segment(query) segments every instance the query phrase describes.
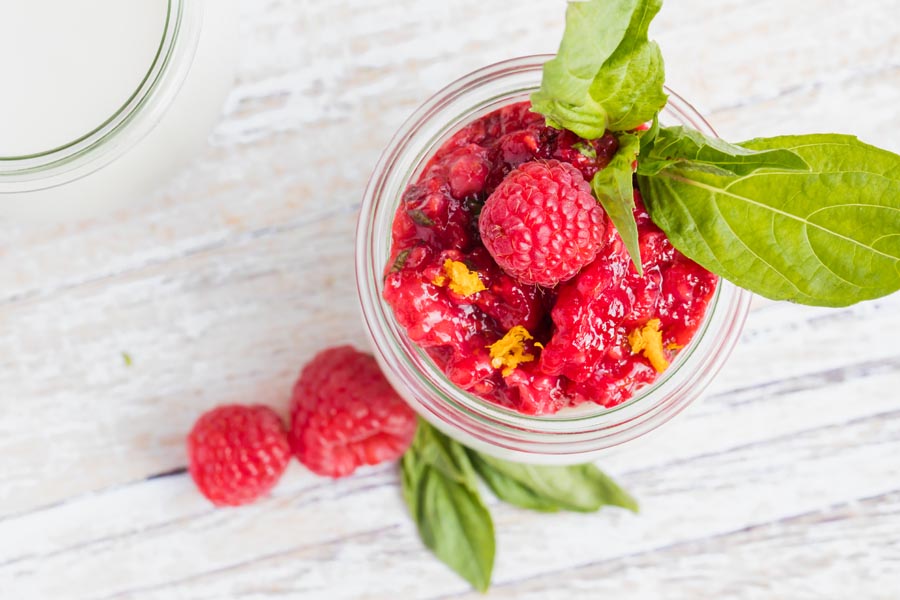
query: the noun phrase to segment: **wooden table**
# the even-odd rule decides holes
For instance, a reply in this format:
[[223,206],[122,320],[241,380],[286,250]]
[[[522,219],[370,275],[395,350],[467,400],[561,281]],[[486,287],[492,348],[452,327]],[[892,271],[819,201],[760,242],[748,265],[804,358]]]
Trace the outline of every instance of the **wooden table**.
[[[553,51],[561,34],[563,3],[533,0],[515,2],[379,0],[244,0],[238,83],[203,155],[160,194],[108,218],[58,225],[3,225],[0,245],[0,599],[427,598],[470,595],[470,589],[422,548],[400,498],[396,468],[387,464],[338,482],[317,478],[295,463],[270,499],[239,510],[214,510],[194,489],[185,471],[184,435],[201,411],[224,402],[263,402],[285,409],[292,381],[304,361],[325,345],[346,341],[365,345],[353,277],[354,226],[363,188],[382,148],[414,107],[450,80],[487,63],[513,56]],[[876,302],[834,311],[758,301],[737,351],[705,399],[661,432],[601,463],[642,500],[643,514],[538,515],[495,504],[499,550],[492,598],[898,598],[900,592],[900,294]],[[727,139],[796,132],[840,131],[900,152],[900,0],[670,0],[654,27],[667,59],[669,84],[697,105]]]

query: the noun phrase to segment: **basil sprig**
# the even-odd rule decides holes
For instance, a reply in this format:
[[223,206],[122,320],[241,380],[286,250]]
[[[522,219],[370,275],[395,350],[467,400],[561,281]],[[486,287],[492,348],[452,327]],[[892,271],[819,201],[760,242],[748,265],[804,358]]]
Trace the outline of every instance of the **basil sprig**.
[[637,512],[637,502],[592,464],[561,467],[527,465],[509,462],[475,452],[454,441],[421,419],[413,443],[401,460],[403,495],[423,542],[441,560],[480,591],[486,591],[490,584],[496,548],[493,520],[480,495],[476,472],[499,499],[520,507],[546,512],[565,511],[594,512],[605,505],[622,507]]
[[663,89],[664,67],[659,47],[648,39],[649,24],[662,5],[662,0],[595,0],[588,2],[570,2],[567,9],[565,34],[556,57],[544,65],[541,89],[531,96],[532,109],[544,115],[551,126],[572,131],[585,139],[600,138],[606,130],[623,131],[633,129],[650,120],[666,103],[667,97]]
[[[637,181],[650,216],[682,253],[731,282],[768,298],[822,306],[844,306],[890,294],[900,289],[900,156],[866,144],[851,136],[831,134],[761,138],[734,145],[683,127],[658,127],[657,112],[665,104],[663,63],[657,46],[646,37],[649,23],[661,7],[661,0],[593,0],[569,3],[565,33],[557,57],[545,64],[541,89],[532,96],[532,109],[545,116],[549,125],[570,130],[583,137],[596,138],[608,130],[616,134],[621,146],[610,163],[591,180],[592,190],[609,215],[640,273],[642,268],[630,190],[636,136],[640,138]],[[651,130],[628,132],[653,119]]]

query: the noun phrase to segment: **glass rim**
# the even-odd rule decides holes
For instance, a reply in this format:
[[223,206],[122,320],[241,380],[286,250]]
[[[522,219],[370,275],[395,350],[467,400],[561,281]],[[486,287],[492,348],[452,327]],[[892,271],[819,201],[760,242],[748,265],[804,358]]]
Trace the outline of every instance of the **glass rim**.
[[190,68],[198,41],[201,15],[196,0],[167,0],[165,21],[160,42],[150,66],[137,87],[123,104],[109,117],[99,125],[76,139],[47,150],[16,156],[0,156],[0,194],[28,192],[57,186],[82,177],[104,166],[129,149],[152,130],[179,91]]
[[[446,377],[424,350],[410,340],[382,296],[384,267],[389,258],[391,221],[404,188],[417,178],[427,158],[462,125],[538,88],[540,67],[553,55],[534,55],[511,59],[489,65],[461,77],[432,96],[407,119],[394,136],[377,163],[364,195],[357,228],[356,268],[357,286],[364,319],[384,372],[399,391],[407,390],[425,418],[446,430],[448,426],[478,447],[499,446],[515,452],[572,455],[597,451],[596,434],[618,427],[618,433],[609,432],[616,440],[603,448],[636,438],[675,416],[700,395],[721,367],[736,342],[749,308],[751,294],[720,278],[702,324],[687,347],[679,352],[672,365],[652,384],[641,389],[633,398],[616,406],[567,409],[552,415],[526,415],[490,402],[460,389]],[[664,111],[712,136],[716,132],[689,103],[668,87],[669,101]],[[486,92],[478,100],[466,99],[468,94],[505,79],[510,83],[500,91]]]

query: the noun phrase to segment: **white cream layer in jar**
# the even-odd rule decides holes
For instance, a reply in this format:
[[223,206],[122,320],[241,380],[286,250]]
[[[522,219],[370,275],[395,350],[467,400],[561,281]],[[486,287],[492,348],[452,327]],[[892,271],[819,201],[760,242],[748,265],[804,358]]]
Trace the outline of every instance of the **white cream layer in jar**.
[[84,217],[143,200],[202,148],[233,81],[237,31],[236,2],[232,0],[30,0],[26,2],[0,1],[0,218],[54,220]]

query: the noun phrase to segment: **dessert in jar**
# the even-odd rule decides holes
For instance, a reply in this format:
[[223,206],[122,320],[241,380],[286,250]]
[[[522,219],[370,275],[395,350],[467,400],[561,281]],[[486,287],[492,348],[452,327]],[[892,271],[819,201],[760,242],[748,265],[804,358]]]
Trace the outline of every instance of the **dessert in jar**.
[[[363,311],[381,364],[396,387],[425,418],[449,434],[482,451],[517,460],[551,463],[579,462],[650,431],[679,412],[699,395],[732,348],[748,309],[749,295],[679,254],[646,215],[637,194],[637,218],[644,273],[638,276],[617,232],[598,205],[584,202],[585,185],[616,151],[616,139],[609,135],[590,141],[547,126],[543,117],[529,111],[528,97],[539,85],[543,57],[526,57],[492,65],[454,82],[422,107],[398,132],[369,183],[358,228],[357,273]],[[687,124],[713,135],[710,126],[673,92],[661,118],[665,124]],[[573,200],[546,223],[528,216],[534,194]],[[555,279],[517,269],[514,245],[548,268]],[[593,241],[570,249],[555,235],[561,231]],[[500,223],[520,231],[491,240],[490,225]]]

